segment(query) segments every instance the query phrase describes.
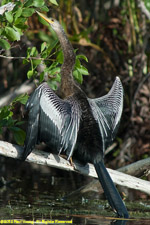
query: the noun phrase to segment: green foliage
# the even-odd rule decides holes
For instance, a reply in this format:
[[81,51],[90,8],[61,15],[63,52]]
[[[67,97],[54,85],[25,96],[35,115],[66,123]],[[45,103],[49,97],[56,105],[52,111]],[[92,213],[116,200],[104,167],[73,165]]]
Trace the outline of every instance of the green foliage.
[[58,4],[56,0],[48,0],[53,4],[54,4],[58,6]]
[[148,10],[150,11],[150,1],[148,0],[144,0],[145,5]]
[[0,110],[0,134],[3,134],[3,130],[6,129],[10,131],[13,135],[14,139],[18,145],[23,145],[25,137],[25,133],[21,128],[17,127],[23,124],[23,122],[22,121],[18,121],[14,119],[13,118],[13,110],[15,106],[15,104],[19,102],[23,104],[26,104],[28,97],[28,96],[24,94],[25,95],[21,95],[15,98],[11,104],[7,106],[2,107]]
[[[28,27],[25,23],[30,16],[32,16],[35,11],[35,9],[39,7],[41,9],[39,10],[48,11],[48,9],[45,5],[45,1],[43,0],[25,0],[23,1],[15,1],[15,6],[13,10],[8,12],[7,10],[3,15],[0,15],[0,36],[1,34],[0,41],[0,45],[3,49],[7,49],[7,50],[11,48],[11,45],[7,42],[10,41],[19,41],[21,36],[23,35],[23,33]],[[13,1],[9,1],[3,0],[2,3],[2,5],[6,4]],[[54,0],[49,1],[53,4],[58,5],[56,1]]]
[[[51,85],[52,89],[56,89],[56,81],[60,82],[60,66],[63,62],[63,56],[62,51],[57,50],[58,44],[57,36],[51,28],[52,35],[51,39],[46,33],[39,32],[39,37],[44,41],[41,45],[40,51],[35,47],[27,49],[27,54],[26,59],[22,60],[24,64],[32,64],[27,74],[28,79],[33,78],[39,79],[40,84],[44,79],[44,73],[46,72],[50,78],[53,84],[55,80],[55,85]],[[22,2],[20,1],[15,2],[16,5],[13,10],[9,12],[5,12],[0,18],[1,24],[1,34],[0,45],[3,49],[7,49],[7,50],[11,48],[11,41],[19,41],[21,36],[28,27],[25,23],[30,16],[32,16],[35,11],[35,8],[39,8],[45,11],[48,11],[48,9],[45,5],[45,0],[26,0]],[[80,55],[76,57],[76,62],[73,74],[76,80],[80,83],[82,83],[83,79],[82,75],[88,75],[88,71],[81,63],[80,59],[87,61],[87,57]],[[40,63],[44,64],[45,68],[41,74],[38,75],[37,68]],[[48,23],[39,16],[39,21],[45,25]],[[50,59],[50,54],[56,58],[56,63],[52,63],[54,59]],[[56,0],[48,1],[55,5],[59,5]],[[11,1],[3,1],[2,4],[4,4]],[[89,31],[84,31],[86,37]],[[56,68],[53,67],[56,66]]]
[[3,39],[0,39],[0,45],[2,48],[7,50],[10,49],[10,45],[9,42]]
[[[63,63],[63,54],[56,34],[50,27],[47,22],[37,15],[37,16],[42,24],[47,25],[49,30],[51,34],[42,31],[42,30],[38,32],[38,37],[41,41],[41,46],[35,47],[29,47],[26,53],[26,57],[24,57],[23,64],[30,66],[27,72],[27,79],[35,79],[39,81],[39,83],[43,82],[46,76],[48,78],[48,82],[50,86],[53,90],[57,89],[58,84],[61,80],[60,70]],[[26,0],[22,1],[14,1],[15,5],[12,11],[5,11],[0,17],[0,46],[3,50],[3,52],[12,48],[14,43],[21,40],[21,36],[27,31],[28,27],[27,19],[34,14],[36,10],[48,12],[49,10],[47,6],[48,2],[53,5],[58,6],[57,0],[48,0],[50,1],[42,0]],[[18,122],[14,117],[13,110],[17,102],[18,103],[25,104],[28,98],[28,95],[22,95],[14,99],[14,100],[9,106],[5,106],[0,109],[0,134],[3,134],[3,131],[6,130],[10,131],[13,135],[14,139],[18,144],[23,145],[25,137],[25,133],[19,126],[23,123],[20,121]],[[76,61],[73,73],[74,78],[81,84],[83,80],[83,75],[88,75],[88,71],[81,63],[82,59],[87,62],[87,58],[83,55],[76,55]],[[44,68],[42,72],[38,72],[38,67],[41,63]],[[13,1],[7,0],[3,0],[1,4],[2,5],[6,4]],[[84,31],[86,37],[89,31]],[[63,24],[64,28],[67,25]],[[76,34],[73,38],[75,39]]]

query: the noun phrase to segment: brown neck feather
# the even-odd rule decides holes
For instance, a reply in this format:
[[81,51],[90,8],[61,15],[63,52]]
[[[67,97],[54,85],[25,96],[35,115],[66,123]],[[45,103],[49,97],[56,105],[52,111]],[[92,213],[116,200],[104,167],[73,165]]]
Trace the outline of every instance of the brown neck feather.
[[62,49],[63,50],[64,60],[63,64],[61,68],[61,94],[63,98],[67,97],[73,94],[74,92],[74,87],[76,86],[73,77],[72,72],[74,67],[75,61],[75,56],[73,48],[65,33],[63,29],[60,29],[57,33]]

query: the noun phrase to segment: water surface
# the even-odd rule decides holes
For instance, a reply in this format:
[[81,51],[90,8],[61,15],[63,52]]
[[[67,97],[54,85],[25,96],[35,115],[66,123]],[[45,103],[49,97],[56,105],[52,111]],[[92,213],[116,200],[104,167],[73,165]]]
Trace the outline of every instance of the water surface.
[[21,164],[15,160],[7,159],[4,158],[1,162],[0,176],[6,181],[6,185],[1,185],[0,192],[0,220],[13,219],[31,221],[41,220],[50,221],[50,220],[56,222],[56,220],[68,221],[72,221],[72,224],[100,224],[131,225],[146,225],[150,224],[150,201],[138,201],[126,202],[127,207],[129,210],[130,216],[133,220],[126,221],[116,220],[114,214],[106,201],[101,199],[99,193],[91,192],[67,198],[70,193],[85,184],[92,179],[70,172],[65,172],[60,170],[28,163]]

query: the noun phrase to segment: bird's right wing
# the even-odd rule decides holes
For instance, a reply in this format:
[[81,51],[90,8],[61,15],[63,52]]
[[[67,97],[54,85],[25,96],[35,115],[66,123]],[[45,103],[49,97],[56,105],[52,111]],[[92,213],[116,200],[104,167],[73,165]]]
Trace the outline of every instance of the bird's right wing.
[[28,111],[29,109],[29,119],[28,123],[27,136],[25,142],[23,157],[26,158],[33,149],[36,143],[40,142],[44,142],[51,147],[56,149],[56,151],[60,153],[63,151],[65,151],[69,159],[71,157],[75,146],[80,120],[80,112],[79,107],[75,99],[71,98],[67,100],[63,100],[58,97],[50,88],[47,83],[43,83],[35,90],[33,94],[28,101],[27,106]]

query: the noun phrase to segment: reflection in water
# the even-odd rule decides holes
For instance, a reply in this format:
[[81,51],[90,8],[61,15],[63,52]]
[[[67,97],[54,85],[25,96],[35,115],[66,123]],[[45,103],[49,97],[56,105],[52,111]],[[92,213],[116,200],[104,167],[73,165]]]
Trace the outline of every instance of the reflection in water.
[[125,220],[116,220],[116,221],[109,223],[112,225],[126,225],[127,223],[127,221]]

